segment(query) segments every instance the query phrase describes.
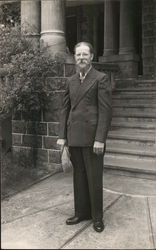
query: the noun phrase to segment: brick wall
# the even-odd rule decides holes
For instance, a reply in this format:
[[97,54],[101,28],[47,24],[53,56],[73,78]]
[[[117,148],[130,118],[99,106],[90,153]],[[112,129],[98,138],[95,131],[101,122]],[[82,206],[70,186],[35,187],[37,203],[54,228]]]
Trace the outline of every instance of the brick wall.
[[[53,101],[48,100],[49,103],[51,103],[51,107],[49,104],[49,109],[41,112],[41,114],[38,114],[38,121],[32,117],[32,121],[25,121],[23,114],[20,114],[20,117],[14,116],[12,122],[12,133],[13,149],[14,159],[18,164],[22,164],[26,167],[45,167],[45,169],[56,169],[56,170],[60,168],[60,157],[58,149],[56,143],[58,132],[58,121],[56,113],[60,114],[58,109],[60,104],[61,96],[61,90],[56,93]],[[51,157],[55,154],[55,159],[51,164]],[[56,110],[53,109],[53,104],[55,100],[56,106]],[[49,99],[55,94],[51,91]],[[51,82],[55,81],[51,78]],[[50,81],[50,79],[47,80]]]
[[156,33],[156,1],[154,0],[143,0],[142,5],[142,47],[143,67],[143,71],[144,77],[149,78],[154,78],[156,69],[155,65],[156,49],[155,47],[156,41],[155,37]]

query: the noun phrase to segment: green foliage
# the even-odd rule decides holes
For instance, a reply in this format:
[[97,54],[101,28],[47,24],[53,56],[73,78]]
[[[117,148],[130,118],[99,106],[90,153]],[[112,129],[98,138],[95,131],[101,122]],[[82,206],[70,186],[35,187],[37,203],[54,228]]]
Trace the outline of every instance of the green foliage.
[[27,113],[34,111],[39,111],[45,106],[48,93],[47,92],[45,86],[45,78],[49,75],[56,75],[57,62],[49,56],[46,52],[46,48],[42,49],[34,47],[30,40],[29,41],[23,33],[22,35],[20,27],[13,27],[15,28],[6,27],[0,29],[0,66],[5,72],[3,78],[1,72],[0,92],[1,90],[0,99],[0,119],[14,110],[17,111],[21,110]]
[[24,35],[21,35],[20,30],[20,26],[14,27],[13,28],[6,26],[8,27],[1,27],[0,30],[0,67],[7,66],[11,66],[5,64],[10,64],[12,61],[12,57],[16,55],[16,54],[20,55],[26,51],[30,50],[30,46],[27,40]]
[[0,23],[4,25],[5,26],[14,26],[15,24],[20,23],[20,1],[15,1],[17,2],[8,2],[10,3],[4,2],[0,7]]

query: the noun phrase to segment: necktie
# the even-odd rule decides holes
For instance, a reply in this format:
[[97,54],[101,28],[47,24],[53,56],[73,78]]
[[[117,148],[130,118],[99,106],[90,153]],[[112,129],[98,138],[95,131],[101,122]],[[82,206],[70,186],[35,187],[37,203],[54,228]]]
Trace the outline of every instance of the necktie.
[[86,75],[84,72],[82,72],[84,73],[80,72],[80,80],[82,84],[84,80],[85,79]]
[[79,75],[81,83],[83,83],[83,82],[90,70],[92,66],[90,66],[88,70],[85,72],[83,71],[82,73],[81,70]]

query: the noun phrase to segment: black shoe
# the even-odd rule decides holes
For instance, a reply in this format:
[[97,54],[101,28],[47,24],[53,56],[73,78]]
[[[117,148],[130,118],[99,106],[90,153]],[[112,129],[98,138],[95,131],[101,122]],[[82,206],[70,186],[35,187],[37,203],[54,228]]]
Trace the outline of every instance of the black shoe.
[[72,225],[77,224],[82,221],[84,220],[88,220],[92,218],[90,217],[80,217],[74,216],[72,217],[67,219],[66,222],[67,225]]
[[96,232],[102,232],[104,229],[104,225],[103,221],[97,221],[93,222],[93,227]]

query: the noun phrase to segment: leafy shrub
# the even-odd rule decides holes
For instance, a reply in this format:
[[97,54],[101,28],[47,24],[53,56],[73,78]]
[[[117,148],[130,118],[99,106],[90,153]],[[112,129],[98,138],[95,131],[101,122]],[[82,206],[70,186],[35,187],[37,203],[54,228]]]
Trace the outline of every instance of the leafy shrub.
[[1,69],[0,74],[1,78],[0,87],[1,94],[0,95],[0,119],[2,119],[9,114],[13,110],[17,111],[21,110],[26,113],[30,113],[32,111],[39,111],[44,106],[46,102],[47,92],[45,86],[45,78],[49,75],[56,75],[57,63],[51,56],[46,53],[46,48],[41,49],[33,46],[33,45],[21,31],[21,26],[15,27],[4,27],[0,28],[0,67]]
[[0,7],[0,23],[4,25],[5,26],[15,26],[15,24],[20,23],[20,3],[21,5],[20,1],[13,2],[3,1],[2,5]]
[[[57,71],[58,62],[45,52],[48,50],[34,47],[31,41],[25,35],[21,33],[21,27],[19,26],[13,27],[7,26],[0,28],[0,128],[3,120],[11,115],[12,111],[22,111],[29,116],[23,116],[28,119],[31,119],[30,113],[33,112],[37,113],[39,111],[46,105],[48,93],[45,86],[45,78],[50,75],[55,76]],[[13,163],[12,152],[7,153],[3,151],[1,156],[2,160],[1,162],[2,178],[2,194],[5,194],[9,192],[8,190],[20,189],[24,186],[26,186],[33,180],[38,178],[38,172],[35,168],[27,169],[22,164],[22,162],[26,158],[22,157],[22,160],[15,164]],[[1,131],[0,136],[1,138]]]

